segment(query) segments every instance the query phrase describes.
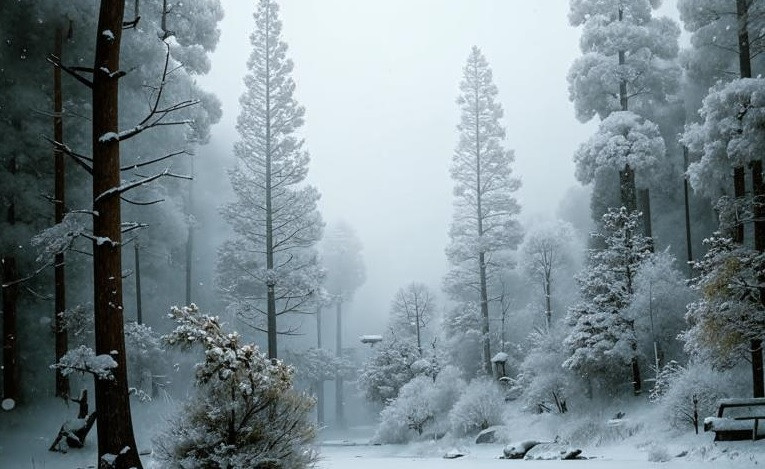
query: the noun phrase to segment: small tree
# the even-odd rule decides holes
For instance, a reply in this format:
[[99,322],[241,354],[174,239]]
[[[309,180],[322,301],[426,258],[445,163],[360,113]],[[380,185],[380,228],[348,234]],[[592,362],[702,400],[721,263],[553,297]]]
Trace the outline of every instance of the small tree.
[[433,295],[426,284],[414,282],[398,290],[391,305],[391,321],[390,330],[392,334],[400,338],[414,337],[416,341],[416,345],[420,355],[424,355],[422,346],[424,330],[433,318],[434,308],[435,308]]
[[316,455],[310,445],[314,435],[314,428],[307,418],[313,403],[312,399],[294,391],[292,385],[292,369],[279,361],[269,359],[252,344],[244,344],[238,334],[225,332],[217,318],[200,314],[195,305],[188,307],[171,309],[171,317],[179,324],[173,332],[162,338],[167,344],[187,348],[200,345],[204,350],[204,360],[196,365],[196,396],[185,405],[183,411],[157,440],[159,457],[171,467],[225,467],[229,468],[258,467],[282,467],[299,468],[312,466],[316,461]]
[[634,319],[626,314],[633,297],[635,277],[642,262],[651,252],[651,240],[640,233],[640,214],[636,212],[628,213],[626,208],[612,209],[603,216],[603,230],[597,235],[602,238],[605,246],[602,250],[590,250],[588,266],[578,279],[583,300],[569,310],[567,321],[572,327],[565,341],[572,355],[564,362],[564,366],[584,373],[603,376],[625,363],[631,364],[634,393],[640,395],[642,387],[638,357],[638,345]]
[[[566,223],[560,221],[557,225],[536,230],[528,234],[522,249],[522,261],[524,269],[530,276],[533,282],[541,286],[544,297],[546,327],[550,329],[552,322],[552,285],[554,277],[565,263],[569,255],[568,245],[571,241],[573,228]],[[506,305],[502,305],[504,314]]]

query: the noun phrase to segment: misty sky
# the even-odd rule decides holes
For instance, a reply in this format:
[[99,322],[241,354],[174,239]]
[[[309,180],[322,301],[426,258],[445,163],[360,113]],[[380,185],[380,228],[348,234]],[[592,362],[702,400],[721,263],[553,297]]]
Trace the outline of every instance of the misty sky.
[[[283,36],[295,65],[296,97],[307,110],[303,134],[312,157],[309,180],[323,193],[320,208],[327,223],[342,218],[355,228],[363,244],[368,282],[357,292],[348,331],[352,335],[381,332],[390,301],[397,288],[411,281],[425,281],[438,291],[447,266],[444,250],[452,211],[452,183],[448,173],[457,137],[458,108],[455,102],[464,64],[472,44],[480,47],[490,63],[505,113],[507,147],[515,150],[514,172],[524,183],[517,196],[523,208],[522,220],[555,216],[562,196],[576,183],[572,156],[577,146],[594,132],[596,123],[578,123],[568,96],[566,77],[569,66],[578,54],[579,31],[567,25],[568,0],[280,0]],[[238,137],[234,128],[250,46],[248,37],[254,26],[255,1],[222,0],[227,15],[221,24],[222,35],[210,74],[199,81],[222,100],[224,116],[214,129],[211,144],[200,152],[207,168],[234,166],[231,146]],[[201,182],[217,181],[220,186],[228,183],[224,171],[201,176]],[[676,16],[673,0],[662,7],[662,13]],[[231,189],[218,187],[209,193],[219,195]]]

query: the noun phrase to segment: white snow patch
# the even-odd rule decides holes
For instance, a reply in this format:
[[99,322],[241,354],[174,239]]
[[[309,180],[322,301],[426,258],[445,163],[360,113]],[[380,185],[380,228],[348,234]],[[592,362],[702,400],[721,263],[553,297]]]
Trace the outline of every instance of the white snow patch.
[[[100,143],[107,143],[105,142],[115,141],[119,140],[119,136],[117,133],[113,132],[109,132],[102,134],[98,139]],[[108,69],[107,72],[108,74]]]

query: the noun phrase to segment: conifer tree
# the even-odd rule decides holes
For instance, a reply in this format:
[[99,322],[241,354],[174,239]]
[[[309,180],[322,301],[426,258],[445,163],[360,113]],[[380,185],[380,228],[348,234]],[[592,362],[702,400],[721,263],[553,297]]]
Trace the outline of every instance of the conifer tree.
[[[249,71],[245,79],[246,90],[240,99],[241,109],[237,124],[240,140],[233,146],[238,165],[228,174],[237,199],[223,208],[223,215],[232,226],[236,236],[221,248],[219,264],[219,282],[229,298],[231,307],[239,317],[256,329],[267,333],[269,358],[277,357],[277,333],[293,331],[289,327],[278,330],[277,317],[287,314],[313,311],[313,302],[317,297],[321,274],[313,247],[322,235],[323,223],[316,206],[320,193],[305,182],[308,171],[309,158],[302,139],[295,134],[302,125],[305,111],[293,97],[295,84],[291,76],[293,64],[287,57],[287,45],[281,39],[281,22],[278,16],[278,5],[272,0],[260,0],[255,15],[256,28],[250,37],[253,48],[247,64]],[[267,324],[260,323],[263,315]]]
[[635,278],[641,263],[651,252],[651,240],[642,234],[639,212],[629,212],[622,206],[620,209],[612,209],[603,216],[603,226],[599,236],[605,245],[603,249],[590,249],[588,266],[578,279],[583,300],[569,309],[567,321],[572,327],[565,341],[571,352],[570,357],[564,362],[564,366],[590,376],[603,377],[613,370],[627,364],[631,366],[634,393],[638,394],[643,390],[638,359],[638,346],[634,318],[627,315],[635,290]]
[[505,261],[503,254],[510,250],[516,249],[522,238],[521,228],[516,218],[521,208],[512,194],[520,187],[520,180],[512,176],[511,164],[515,153],[504,148],[505,130],[500,123],[503,113],[502,105],[497,101],[498,90],[493,81],[492,72],[487,61],[478,47],[474,46],[468,58],[460,88],[461,93],[457,101],[461,111],[461,118],[458,126],[459,140],[453,156],[451,174],[455,184],[454,216],[449,234],[451,239],[447,249],[447,255],[452,269],[446,282],[461,284],[456,300],[462,302],[476,302],[480,307],[483,356],[483,367],[486,374],[492,375],[489,315],[489,281]]

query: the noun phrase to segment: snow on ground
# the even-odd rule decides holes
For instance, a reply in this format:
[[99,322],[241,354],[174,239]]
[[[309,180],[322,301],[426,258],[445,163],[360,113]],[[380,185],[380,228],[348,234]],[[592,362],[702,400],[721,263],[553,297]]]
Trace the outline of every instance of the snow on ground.
[[[643,409],[626,407],[625,428],[612,430],[605,426],[597,427],[599,422],[605,422],[611,409],[601,411],[603,415],[561,416],[547,414],[537,415],[509,412],[506,419],[513,440],[536,438],[547,441],[559,436],[572,442],[572,446],[581,447],[584,456],[592,459],[576,461],[527,461],[498,459],[506,442],[477,445],[470,439],[444,439],[436,441],[424,441],[403,445],[374,446],[369,443],[374,431],[373,427],[356,427],[344,432],[321,430],[317,443],[321,459],[317,469],[483,469],[506,468],[553,469],[575,467],[585,469],[617,468],[622,469],[746,469],[765,466],[765,440],[713,443],[711,433],[696,435],[691,431],[671,430],[657,423],[657,416]],[[86,449],[71,450],[66,454],[49,452],[48,448],[62,422],[73,417],[77,406],[68,408],[52,400],[34,409],[20,408],[10,412],[0,412],[0,469],[82,469],[94,467],[96,460],[95,430],[88,436]],[[155,402],[148,404],[134,404],[133,408],[139,449],[145,451],[150,449],[152,436],[168,413],[167,403]],[[158,469],[163,467],[146,454],[143,458],[145,469]],[[456,459],[444,459],[443,454],[456,450],[466,455]],[[630,421],[631,414],[642,416]],[[582,441],[573,441],[578,434]],[[659,459],[667,462],[650,462]]]

